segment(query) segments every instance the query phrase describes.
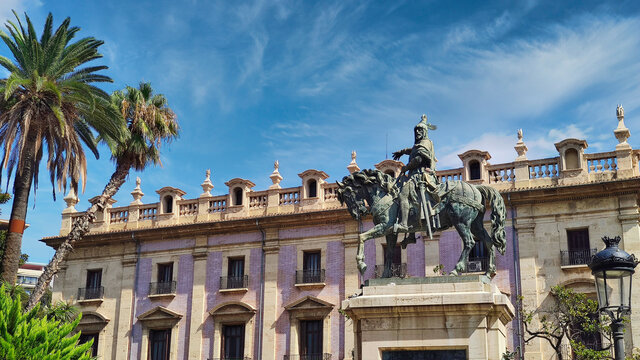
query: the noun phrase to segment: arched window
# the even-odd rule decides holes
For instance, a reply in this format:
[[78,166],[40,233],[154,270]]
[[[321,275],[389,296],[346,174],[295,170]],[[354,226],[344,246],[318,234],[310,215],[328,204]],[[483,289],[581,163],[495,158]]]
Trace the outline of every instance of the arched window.
[[172,213],[173,211],[173,197],[169,195],[167,196],[165,196],[163,200],[164,202],[164,212],[167,213]]
[[477,180],[481,179],[480,168],[480,164],[477,160],[473,160],[469,162],[469,174],[470,180]]
[[317,197],[317,181],[313,179],[312,179],[307,182],[307,197],[309,198],[313,198]]
[[569,169],[576,169],[580,168],[579,163],[579,158],[578,153],[576,149],[570,148],[565,151],[565,160],[566,168]]
[[241,188],[237,187],[239,188],[235,188],[233,192],[234,201],[234,205],[242,205],[242,201],[243,193],[242,188]]

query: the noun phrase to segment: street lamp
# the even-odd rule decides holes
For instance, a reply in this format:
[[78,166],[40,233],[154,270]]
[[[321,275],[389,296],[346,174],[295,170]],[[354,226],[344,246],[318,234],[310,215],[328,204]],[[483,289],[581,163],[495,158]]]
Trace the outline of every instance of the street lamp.
[[604,237],[601,239],[606,243],[606,248],[594,255],[589,266],[596,281],[596,287],[599,306],[600,311],[609,315],[612,320],[611,328],[614,340],[614,352],[616,360],[624,360],[625,356],[624,345],[624,327],[623,318],[631,312],[630,301],[631,303],[631,279],[637,265],[638,261],[634,255],[631,255],[618,247],[621,238],[618,236],[614,238]]

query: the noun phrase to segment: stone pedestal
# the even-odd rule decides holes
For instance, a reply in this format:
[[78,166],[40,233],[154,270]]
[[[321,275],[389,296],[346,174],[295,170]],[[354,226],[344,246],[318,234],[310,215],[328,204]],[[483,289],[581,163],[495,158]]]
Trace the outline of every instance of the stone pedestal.
[[362,295],[342,301],[342,308],[353,323],[357,360],[386,360],[397,359],[409,356],[413,359],[452,359],[460,357],[470,360],[479,360],[500,359],[506,349],[507,339],[506,324],[513,318],[514,309],[507,296],[501,293],[496,286],[490,283],[486,277],[477,275],[468,275],[457,277],[442,276],[434,277],[401,279],[397,278],[369,280],[363,288]]

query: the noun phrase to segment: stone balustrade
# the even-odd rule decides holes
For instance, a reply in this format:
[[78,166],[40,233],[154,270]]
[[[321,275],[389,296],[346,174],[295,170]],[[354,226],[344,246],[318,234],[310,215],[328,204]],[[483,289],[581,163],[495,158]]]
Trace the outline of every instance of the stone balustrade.
[[[96,215],[96,220],[92,225],[92,231],[107,231],[212,221],[220,221],[242,218],[267,216],[341,208],[337,196],[337,184],[326,182],[328,174],[317,170],[308,170],[298,175],[303,180],[300,187],[280,188],[281,177],[276,160],[274,170],[270,177],[273,183],[267,190],[253,191],[254,184],[248,180],[236,178],[225,183],[229,188],[228,194],[212,196],[210,192],[213,188],[208,169],[205,180],[201,185],[204,192],[196,199],[183,199],[184,191],[167,186],[157,191],[161,199],[158,203],[143,204],[141,199],[143,195],[138,178],[132,195],[135,199],[128,206],[112,207],[113,200],[104,211]],[[620,136],[621,130],[617,129],[616,136],[625,141],[617,145],[615,151],[585,154],[586,140],[566,139],[555,144],[559,156],[550,158],[527,160],[526,155],[527,148],[523,140],[522,131],[518,133],[518,142],[515,147],[518,155],[514,162],[499,164],[489,164],[490,155],[487,151],[471,150],[459,155],[464,167],[436,171],[439,181],[462,180],[475,184],[489,185],[503,192],[532,188],[562,186],[583,183],[622,180],[639,176],[640,150],[634,150],[626,142],[627,132]],[[68,233],[75,218],[83,215],[73,207],[79,200],[71,191],[65,198],[68,207],[62,213],[61,236]],[[403,163],[398,161],[384,160],[374,166],[390,176],[398,176]],[[354,151],[347,169],[351,172],[359,171]]]

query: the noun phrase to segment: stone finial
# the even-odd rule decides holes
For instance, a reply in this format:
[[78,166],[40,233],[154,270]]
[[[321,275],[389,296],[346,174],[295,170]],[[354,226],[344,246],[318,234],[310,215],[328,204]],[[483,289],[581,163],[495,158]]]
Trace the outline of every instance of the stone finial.
[[66,202],[67,206],[68,207],[63,210],[63,213],[70,213],[77,212],[76,208],[75,210],[75,205],[79,202],[76,194],[73,188],[70,188],[68,194],[62,199]]
[[627,139],[630,137],[630,133],[629,129],[625,126],[624,121],[624,110],[622,105],[618,105],[616,109],[616,114],[618,121],[618,125],[614,132],[615,136],[620,143],[616,146],[616,150],[622,150],[629,149],[630,145],[627,143]]
[[354,173],[359,171],[360,169],[356,162],[356,155],[357,155],[355,150],[353,150],[351,154],[351,159],[352,159],[350,163],[347,167],[349,173]]
[[277,159],[274,163],[274,170],[270,176],[269,176],[273,183],[273,184],[269,186],[269,189],[280,189],[281,187],[279,184],[283,178],[280,174],[279,171],[279,163]]
[[205,172],[205,179],[201,185],[203,192],[200,196],[201,197],[209,197],[213,195],[209,192],[214,188],[214,186],[211,181],[211,172],[208,168]]
[[143,204],[141,200],[141,199],[144,195],[144,194],[141,189],[141,181],[140,177],[136,177],[136,186],[132,192],[131,193],[132,196],[134,200],[129,204],[134,205],[139,205]]
[[523,140],[523,133],[522,129],[518,129],[517,133],[518,141],[515,147],[514,148],[518,154],[518,156],[515,161],[518,161],[527,160],[526,153],[529,150]]

